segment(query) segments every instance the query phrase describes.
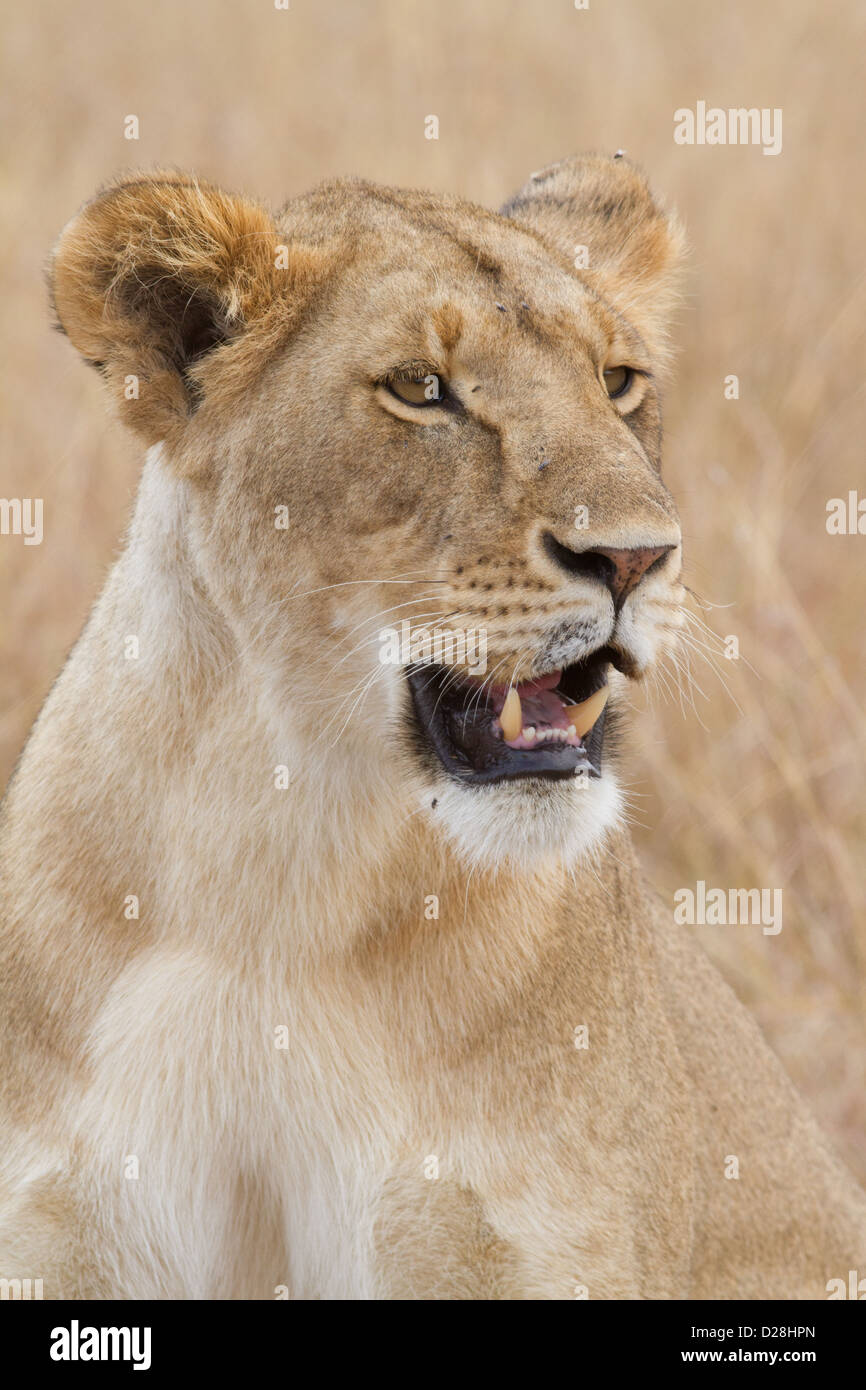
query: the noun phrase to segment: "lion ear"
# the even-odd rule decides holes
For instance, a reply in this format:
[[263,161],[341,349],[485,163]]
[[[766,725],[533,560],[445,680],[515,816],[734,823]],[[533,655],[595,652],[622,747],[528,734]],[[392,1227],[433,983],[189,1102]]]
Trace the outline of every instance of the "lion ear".
[[684,231],[675,216],[666,213],[653,196],[642,173],[620,155],[571,157],[537,172],[501,210],[502,214],[528,225],[567,258],[577,273],[639,331],[652,355],[659,361],[665,357],[669,321],[677,296],[678,271],[685,249]]
[[256,336],[261,341],[273,341],[273,328],[286,325],[308,292],[315,269],[308,251],[282,246],[275,222],[264,208],[244,198],[231,196],[192,177],[159,172],[117,183],[97,196],[63,229],[48,272],[58,323],[84,358],[100,369],[121,409],[123,419],[150,441],[176,438],[209,393],[209,366],[226,346]]

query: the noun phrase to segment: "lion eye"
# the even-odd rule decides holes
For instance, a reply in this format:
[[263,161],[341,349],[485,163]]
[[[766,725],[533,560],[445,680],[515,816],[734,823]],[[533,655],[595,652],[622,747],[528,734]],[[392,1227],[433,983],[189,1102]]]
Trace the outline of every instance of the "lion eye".
[[444,394],[444,383],[434,373],[423,377],[411,379],[391,379],[387,384],[391,393],[406,404],[419,407],[434,405],[442,401]]
[[631,368],[624,366],[618,366],[604,371],[603,376],[608,395],[612,399],[623,396],[631,385],[634,373]]

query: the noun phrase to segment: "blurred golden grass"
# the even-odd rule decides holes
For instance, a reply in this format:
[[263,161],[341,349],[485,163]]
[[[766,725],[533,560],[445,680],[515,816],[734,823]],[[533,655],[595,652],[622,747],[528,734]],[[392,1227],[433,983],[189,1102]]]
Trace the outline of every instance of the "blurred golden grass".
[[[180,166],[275,202],[339,172],[457,192],[496,206],[535,168],[573,151],[625,147],[683,214],[694,247],[680,324],[678,373],[667,403],[666,471],[684,519],[688,576],[716,633],[737,635],[743,660],[717,662],[723,681],[693,652],[697,705],[643,697],[636,732],[641,754],[633,782],[639,841],[651,876],[664,898],[702,878],[710,885],[784,888],[784,929],[774,938],[754,927],[698,928],[861,1180],[866,1178],[866,1023],[863,598],[866,537],[828,537],[824,504],[863,484],[864,198],[861,60],[866,14],[861,6],[821,8],[805,0],[733,0],[711,7],[680,1],[593,0],[590,11],[576,11],[569,0],[293,0],[287,13],[265,0],[153,0],[147,5],[91,0],[59,6],[37,0],[5,13],[5,65],[0,104],[6,138],[0,171],[3,444],[0,495],[44,497],[46,538],[39,548],[0,538],[0,755],[4,777],[93,599],[121,534],[139,467],[138,447],[105,419],[97,382],[50,329],[41,271],[53,238],[81,201],[123,167]],[[785,148],[776,159],[753,147],[679,147],[672,142],[673,111],[697,102],[783,108]],[[740,378],[740,400],[725,401],[722,381],[731,372]],[[141,140],[124,141],[123,119],[139,116]],[[440,141],[423,139],[423,119],[439,115]]]

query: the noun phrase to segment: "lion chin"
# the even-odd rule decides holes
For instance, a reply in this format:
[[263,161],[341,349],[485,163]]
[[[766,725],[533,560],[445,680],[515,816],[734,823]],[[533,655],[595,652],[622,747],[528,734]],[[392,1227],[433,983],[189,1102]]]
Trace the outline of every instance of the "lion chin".
[[570,781],[544,782],[517,782],[469,788],[452,783],[439,790],[429,815],[468,867],[495,871],[503,867],[525,872],[541,869],[554,860],[571,868],[599,856],[609,834],[622,823],[623,797],[613,772],[596,779],[577,777]]

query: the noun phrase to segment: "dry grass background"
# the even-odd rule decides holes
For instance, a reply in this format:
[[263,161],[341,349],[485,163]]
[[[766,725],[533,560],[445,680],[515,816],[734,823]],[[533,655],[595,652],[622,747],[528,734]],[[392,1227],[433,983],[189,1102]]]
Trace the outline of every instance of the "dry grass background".
[[[266,0],[75,0],[63,5],[6,5],[0,176],[3,442],[0,495],[44,497],[46,536],[41,548],[0,537],[0,773],[4,776],[99,587],[122,530],[140,465],[137,446],[104,418],[97,382],[49,327],[41,267],[56,233],[82,200],[123,167],[174,164],[278,203],[326,176],[354,172],[382,181],[451,190],[496,206],[534,169],[571,151],[625,147],[682,212],[694,250],[678,333],[680,369],[667,403],[667,477],[682,504],[690,585],[715,609],[705,615],[718,633],[737,635],[744,660],[719,662],[724,684],[693,654],[699,716],[676,699],[643,701],[634,787],[643,855],[663,896],[689,885],[784,888],[784,929],[774,938],[753,927],[698,927],[724,972],[760,1019],[778,1052],[859,1177],[866,1180],[864,1067],[866,974],[863,607],[866,537],[829,537],[825,528],[825,500],[864,485],[864,231],[862,50],[866,17],[863,5],[817,6],[810,0],[731,0],[710,6],[687,0],[595,0],[581,13],[567,0],[292,0],[288,14]],[[784,152],[774,159],[753,147],[679,147],[672,142],[672,111],[700,100],[719,105],[783,108]],[[139,143],[123,140],[123,118],[140,116]],[[424,116],[440,116],[440,141],[423,139]],[[740,376],[740,401],[724,400],[723,378]]]

